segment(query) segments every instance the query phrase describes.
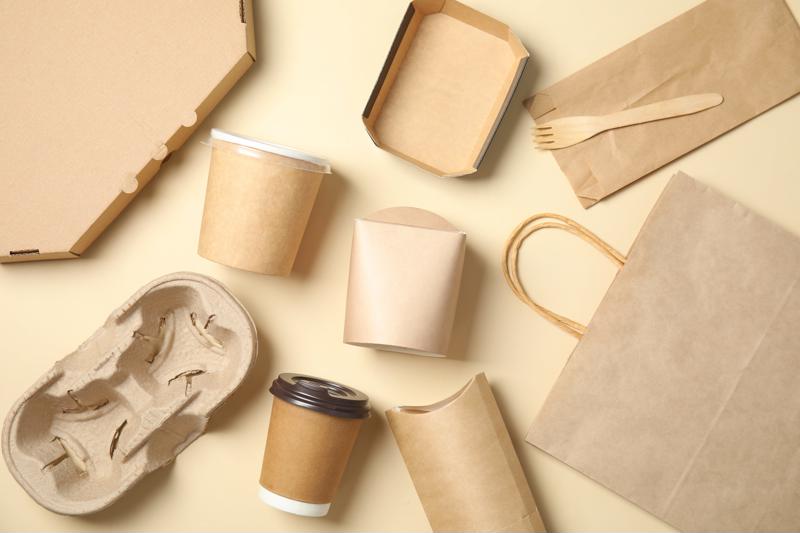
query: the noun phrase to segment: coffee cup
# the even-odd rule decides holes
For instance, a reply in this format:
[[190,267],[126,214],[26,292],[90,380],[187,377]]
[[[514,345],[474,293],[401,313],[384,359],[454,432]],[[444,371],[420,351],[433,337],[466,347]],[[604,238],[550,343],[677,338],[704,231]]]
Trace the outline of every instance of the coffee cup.
[[330,174],[330,166],[328,162],[290,148],[219,130],[214,128],[211,133],[211,160],[198,251],[201,256],[224,265],[268,275],[287,276],[291,271],[324,174]]
[[274,380],[270,389],[274,398],[260,477],[259,497],[264,503],[278,509],[301,516],[320,517],[327,514],[336,493],[363,422],[370,414],[369,398],[358,390],[327,380],[305,375],[283,373]]

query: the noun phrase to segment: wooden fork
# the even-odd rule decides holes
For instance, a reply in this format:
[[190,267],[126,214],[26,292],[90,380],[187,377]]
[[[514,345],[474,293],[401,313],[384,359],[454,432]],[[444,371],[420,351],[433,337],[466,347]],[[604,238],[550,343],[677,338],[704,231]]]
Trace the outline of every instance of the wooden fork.
[[561,149],[584,141],[604,131],[617,128],[696,113],[717,106],[723,102],[723,97],[716,93],[706,93],[675,98],[600,116],[579,116],[559,118],[534,127],[534,142],[537,148],[546,150]]

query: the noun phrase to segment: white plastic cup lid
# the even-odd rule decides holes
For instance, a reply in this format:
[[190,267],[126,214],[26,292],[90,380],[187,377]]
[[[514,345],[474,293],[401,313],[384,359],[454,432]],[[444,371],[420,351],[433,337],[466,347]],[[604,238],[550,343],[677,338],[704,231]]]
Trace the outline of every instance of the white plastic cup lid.
[[322,168],[322,172],[328,174],[332,171],[328,160],[310,155],[292,148],[277,144],[269,143],[249,137],[236,134],[213,128],[211,131],[211,138],[222,141],[240,145],[249,148],[308,162],[318,166]]

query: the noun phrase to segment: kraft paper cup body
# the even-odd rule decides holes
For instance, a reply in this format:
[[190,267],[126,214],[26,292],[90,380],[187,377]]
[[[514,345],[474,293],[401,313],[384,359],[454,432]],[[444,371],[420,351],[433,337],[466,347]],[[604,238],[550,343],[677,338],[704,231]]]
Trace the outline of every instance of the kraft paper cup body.
[[[273,386],[271,391],[275,394],[260,478],[259,496],[264,503],[284,511],[300,515],[317,517],[326,515],[337,491],[362,424],[369,415],[367,410],[354,416],[341,416],[316,409],[314,405],[303,404],[304,400],[283,399],[276,394]],[[288,375],[282,374],[279,380]]]
[[200,256],[225,265],[258,273],[281,276],[289,276],[324,174],[330,173],[330,165],[325,161],[285,147],[227,133],[214,129],[211,140],[211,160],[198,251]]
[[448,350],[456,312],[464,259],[466,235],[436,214],[416,208],[398,207],[383,210],[355,221],[351,257],[344,334],[344,343],[384,350],[433,356],[445,356]]

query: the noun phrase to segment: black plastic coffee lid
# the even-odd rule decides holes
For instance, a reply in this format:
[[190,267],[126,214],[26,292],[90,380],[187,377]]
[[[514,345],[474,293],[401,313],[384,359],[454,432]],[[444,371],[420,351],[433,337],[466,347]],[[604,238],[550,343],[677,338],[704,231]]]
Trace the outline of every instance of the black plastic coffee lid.
[[338,417],[359,419],[368,417],[370,413],[369,399],[365,394],[357,390],[335,382],[311,376],[292,373],[282,373],[274,380],[269,390],[275,396],[289,403],[318,412]]

